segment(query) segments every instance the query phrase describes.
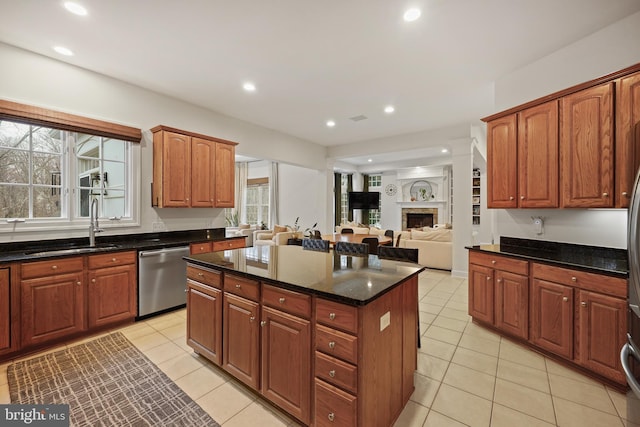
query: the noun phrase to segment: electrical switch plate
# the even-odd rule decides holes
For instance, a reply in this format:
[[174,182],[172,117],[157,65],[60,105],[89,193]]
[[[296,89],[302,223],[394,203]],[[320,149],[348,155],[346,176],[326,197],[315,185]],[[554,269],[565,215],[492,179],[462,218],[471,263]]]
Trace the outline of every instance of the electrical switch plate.
[[386,312],[385,314],[380,317],[380,331],[382,331],[387,328],[390,324],[390,312]]
[[153,222],[152,225],[152,231],[155,232],[159,232],[164,231],[164,223],[160,222]]
[[539,235],[544,233],[543,232],[543,226],[544,222],[542,217],[532,217],[535,233]]

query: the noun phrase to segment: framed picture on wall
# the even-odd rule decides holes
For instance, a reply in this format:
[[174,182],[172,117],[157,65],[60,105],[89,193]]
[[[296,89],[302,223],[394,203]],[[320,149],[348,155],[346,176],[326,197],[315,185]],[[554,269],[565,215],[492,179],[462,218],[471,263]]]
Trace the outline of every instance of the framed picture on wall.
[[473,199],[472,203],[475,204],[479,204],[480,202],[480,197],[478,196],[474,196]]

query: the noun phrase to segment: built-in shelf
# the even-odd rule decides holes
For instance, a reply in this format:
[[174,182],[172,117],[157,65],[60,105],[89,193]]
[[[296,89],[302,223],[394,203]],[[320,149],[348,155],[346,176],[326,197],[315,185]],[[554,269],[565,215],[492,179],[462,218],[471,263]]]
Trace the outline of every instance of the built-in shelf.
[[480,225],[480,212],[481,204],[480,206],[481,195],[480,191],[481,185],[480,169],[474,167],[472,175],[472,225]]

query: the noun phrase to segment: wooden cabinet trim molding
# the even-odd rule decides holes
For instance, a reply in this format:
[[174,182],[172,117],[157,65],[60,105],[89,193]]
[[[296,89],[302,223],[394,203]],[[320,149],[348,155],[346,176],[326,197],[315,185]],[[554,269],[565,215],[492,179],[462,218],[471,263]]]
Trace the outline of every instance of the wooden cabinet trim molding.
[[149,130],[153,133],[161,130],[175,133],[179,133],[185,135],[198,138],[217,142],[232,145],[238,145],[238,143],[232,141],[210,136],[198,133],[170,127],[162,125],[159,125]]

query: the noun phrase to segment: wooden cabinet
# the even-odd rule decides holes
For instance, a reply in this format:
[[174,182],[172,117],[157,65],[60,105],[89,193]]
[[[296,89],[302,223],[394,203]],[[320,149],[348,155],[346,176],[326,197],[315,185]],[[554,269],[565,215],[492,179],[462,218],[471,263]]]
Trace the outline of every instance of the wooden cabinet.
[[616,155],[615,162],[616,168],[615,181],[615,207],[628,208],[631,197],[636,173],[640,164],[640,72],[616,80],[616,136],[615,149]]
[[569,359],[573,358],[573,288],[561,284],[534,278],[532,282],[531,301],[531,341],[538,346]]
[[134,319],[137,313],[137,252],[129,251],[88,256],[89,269],[88,276],[88,328],[94,328]]
[[532,263],[531,328],[532,342],[539,347],[559,355],[603,377],[621,384],[625,384],[625,379],[620,362],[619,353],[624,343],[627,329],[627,281],[624,279],[565,268]]
[[10,272],[9,268],[0,268],[0,351],[5,350],[11,347],[11,327],[10,329],[11,321],[10,298]]
[[558,115],[558,103],[556,100],[518,112],[518,208],[557,208],[559,204]]
[[469,314],[475,319],[490,324],[503,331],[515,336],[526,339],[528,338],[528,305],[529,301],[528,270],[528,262],[507,257],[469,252],[469,300],[468,304]]
[[487,208],[517,208],[517,117],[515,113],[492,121],[487,124]]
[[256,390],[260,390],[260,313],[258,301],[259,295],[259,282],[225,273],[223,284],[223,368],[238,379]]
[[191,243],[190,246],[190,254],[196,254],[212,252],[213,250],[213,246],[211,241],[206,242]]
[[21,267],[21,342],[24,347],[40,344],[84,331],[86,327],[85,304],[85,287],[83,283],[83,257],[73,257],[53,260],[23,263]]
[[235,142],[228,141],[164,126],[158,126],[150,130],[153,134],[153,170],[152,205],[158,207],[234,207],[235,163]]
[[310,321],[269,307],[262,307],[261,335],[262,339],[262,378],[261,391],[264,396],[307,425],[310,421],[311,391],[311,330]]
[[187,265],[187,344],[197,352],[218,365],[222,365],[222,306],[221,273],[203,268]]
[[614,162],[613,141],[613,83],[606,83],[565,96],[561,100],[561,115],[560,140],[561,154],[560,158],[562,197],[562,206],[586,208],[597,207],[613,207]]

